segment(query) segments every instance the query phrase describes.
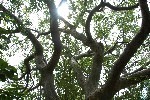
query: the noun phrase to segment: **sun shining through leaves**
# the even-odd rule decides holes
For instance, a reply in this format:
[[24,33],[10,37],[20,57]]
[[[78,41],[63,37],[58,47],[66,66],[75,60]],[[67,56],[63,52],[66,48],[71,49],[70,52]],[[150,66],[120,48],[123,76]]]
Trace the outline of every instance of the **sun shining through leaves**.
[[58,7],[57,12],[58,10],[58,15],[63,16],[61,17],[67,18],[67,17],[69,13],[68,5],[67,2],[62,2],[64,3],[60,3],[62,4]]
[[150,19],[149,10],[150,6],[148,0],[0,0],[0,68],[0,100],[51,100],[55,99],[60,100],[72,100],[72,98],[76,100],[109,100],[113,99],[118,100],[126,99],[137,100],[150,100],[150,71],[149,50],[150,52],[149,43],[150,37],[148,37],[150,29]]

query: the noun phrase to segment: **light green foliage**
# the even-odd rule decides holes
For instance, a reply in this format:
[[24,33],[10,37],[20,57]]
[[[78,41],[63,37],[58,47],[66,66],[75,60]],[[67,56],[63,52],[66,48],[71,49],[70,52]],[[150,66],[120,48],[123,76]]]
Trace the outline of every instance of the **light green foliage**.
[[[101,41],[104,45],[105,52],[111,48],[117,41],[116,49],[112,53],[104,55],[103,70],[103,74],[100,81],[102,80],[102,84],[107,78],[108,73],[113,64],[122,52],[125,47],[131,40],[139,30],[139,23],[141,19],[140,13],[138,8],[134,10],[126,11],[113,11],[108,8],[104,8],[101,12],[97,12],[93,17],[91,23],[91,33],[94,39],[98,41]],[[56,67],[54,72],[55,76],[55,83],[56,91],[62,100],[83,100],[84,96],[83,91],[79,86],[77,82],[75,74],[72,69],[70,62],[72,56],[80,54],[85,52],[89,50],[87,47],[70,35],[64,33],[60,33],[61,35],[61,40],[64,47],[57,67]],[[32,31],[35,36],[36,36],[40,33],[49,31],[50,25],[49,26],[50,19],[48,9],[41,0],[8,0],[6,5],[4,2],[4,6],[8,6],[8,9],[19,18],[21,19],[26,28],[34,29]],[[0,27],[0,50],[8,50],[7,55],[12,56],[15,52],[19,50],[23,52],[23,56],[24,58],[31,54],[34,49],[32,46],[30,41],[25,37],[21,35],[22,38],[20,38],[20,35],[14,34],[10,36],[6,33],[9,33],[9,30],[13,30],[17,28],[16,22],[12,19],[6,14],[0,16],[4,19],[2,19],[2,27]],[[37,96],[44,95],[39,92],[33,92],[22,94],[17,91],[23,90],[24,84],[23,82],[17,82],[14,78],[18,77],[14,74],[18,71],[22,73],[25,71],[23,63],[20,64],[17,69],[9,64],[3,60],[4,56],[0,60],[0,75],[2,72],[5,77],[1,76],[0,81],[6,81],[6,79],[12,79],[14,86],[7,87],[7,85],[4,89],[0,89],[0,95],[2,92],[1,98],[5,99],[7,93],[11,97],[7,100],[21,96],[21,100],[25,99],[26,100],[36,99]],[[85,23],[88,15],[91,10],[97,5],[98,5],[100,0],[68,0],[68,4],[70,11],[69,15],[67,20],[82,31],[85,35]],[[138,50],[134,57],[132,59],[127,65],[125,71],[131,72],[135,69],[139,68],[140,66],[144,66],[145,62],[148,62],[150,55],[148,54],[150,50],[149,46],[150,42],[150,37],[144,42],[144,43]],[[142,90],[145,89],[149,94],[150,92],[149,80],[144,82],[138,85],[131,87],[125,91],[120,94],[118,93],[114,98],[115,100],[119,100],[123,99],[130,98],[129,100],[138,100],[142,98]],[[53,51],[53,48],[50,34],[45,36],[40,36],[38,39],[43,46],[44,50],[44,55],[47,61],[49,60]],[[92,57],[89,57],[78,60],[78,62],[86,78],[88,76],[91,68],[92,62],[91,64]],[[122,2],[119,2],[120,0],[113,2],[110,0],[110,2],[116,6],[127,6],[135,4],[136,0],[122,0]],[[39,81],[39,71],[31,73],[35,79],[36,83]],[[32,79],[30,79],[29,85],[32,85]],[[31,64],[31,68],[34,68],[34,64]],[[63,24],[59,21],[60,26]],[[36,21],[33,20],[35,16]],[[39,88],[36,90],[34,91],[39,91]],[[58,28],[64,28],[63,26]],[[1,55],[3,51],[0,51]],[[20,73],[17,74],[20,76]],[[150,94],[146,95],[150,96]],[[7,44],[10,43],[10,45]]]
[[0,77],[1,75],[0,80],[1,81],[5,82],[7,78],[8,79],[12,79],[10,80],[15,79],[16,76],[15,75],[17,71],[15,67],[8,65],[9,64],[2,59],[0,59]]

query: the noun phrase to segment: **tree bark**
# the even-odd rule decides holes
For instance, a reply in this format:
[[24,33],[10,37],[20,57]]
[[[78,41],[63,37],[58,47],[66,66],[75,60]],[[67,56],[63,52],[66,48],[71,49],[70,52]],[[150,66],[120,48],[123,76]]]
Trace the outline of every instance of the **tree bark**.
[[41,74],[42,78],[41,76],[42,82],[42,84],[44,91],[45,100],[59,100],[59,98],[55,91],[54,80],[54,76],[51,72],[50,74],[49,71],[45,70],[44,71],[43,70]]

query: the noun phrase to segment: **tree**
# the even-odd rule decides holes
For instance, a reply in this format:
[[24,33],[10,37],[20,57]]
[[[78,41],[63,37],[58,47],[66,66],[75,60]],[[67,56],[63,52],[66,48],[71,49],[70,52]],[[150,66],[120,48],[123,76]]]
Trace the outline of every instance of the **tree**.
[[[126,0],[111,2],[113,1],[106,2],[106,0],[97,1],[89,0],[78,0],[74,1],[72,0],[68,1],[70,12],[67,20],[57,14],[57,10],[56,1],[52,0],[12,0],[0,3],[1,19],[2,26],[0,28],[0,37],[4,42],[1,46],[8,45],[7,54],[15,53],[18,50],[24,50],[24,59],[18,68],[19,68],[20,72],[17,79],[15,75],[15,87],[21,87],[16,90],[20,93],[12,98],[27,98],[25,95],[29,94],[28,98],[35,98],[49,100],[74,100],[78,99],[80,100],[84,99],[89,100],[107,100],[123,98],[142,98],[142,90],[147,87],[149,87],[147,84],[150,77],[150,70],[149,66],[150,62],[148,58],[149,56],[149,38],[148,36],[150,32],[150,14],[147,0]],[[125,89],[122,94],[117,95],[121,89]],[[26,83],[24,88],[22,83],[23,79]],[[17,45],[12,49],[10,45]],[[3,81],[5,81],[7,77],[3,77]],[[8,39],[10,44],[5,43]],[[3,56],[2,63],[6,58]],[[141,25],[139,25],[138,21],[141,21]],[[23,40],[19,40],[22,35]],[[4,52],[2,47],[1,53]],[[38,20],[34,21],[33,22],[34,18]],[[81,32],[77,31],[79,28]],[[41,92],[35,92],[39,90]],[[147,90],[149,93],[149,88]]]

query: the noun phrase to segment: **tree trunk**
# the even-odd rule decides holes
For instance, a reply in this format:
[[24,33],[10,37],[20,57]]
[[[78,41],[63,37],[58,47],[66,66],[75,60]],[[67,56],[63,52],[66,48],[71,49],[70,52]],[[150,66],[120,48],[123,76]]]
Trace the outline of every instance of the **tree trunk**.
[[55,90],[54,81],[54,77],[53,73],[49,73],[49,71],[43,71],[41,75],[42,77],[41,76],[42,80],[42,85],[44,89],[44,92],[45,100],[59,100],[59,98],[56,93]]

